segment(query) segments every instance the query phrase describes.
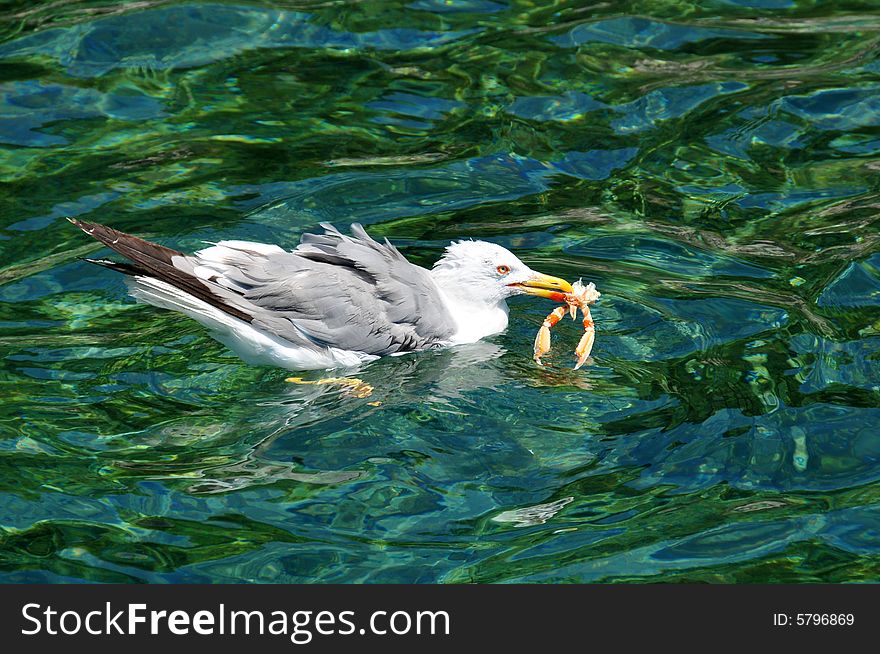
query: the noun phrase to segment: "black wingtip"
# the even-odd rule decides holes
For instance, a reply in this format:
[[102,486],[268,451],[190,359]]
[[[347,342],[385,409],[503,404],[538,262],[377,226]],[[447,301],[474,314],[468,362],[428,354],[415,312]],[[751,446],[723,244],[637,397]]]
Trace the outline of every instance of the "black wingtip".
[[80,260],[128,275],[141,275],[148,274],[146,271],[134,265],[127,263],[114,261],[106,259],[95,259],[84,257],[76,257]]
[[92,223],[85,222],[73,217],[65,216],[66,220],[86,233],[91,233],[96,225]]

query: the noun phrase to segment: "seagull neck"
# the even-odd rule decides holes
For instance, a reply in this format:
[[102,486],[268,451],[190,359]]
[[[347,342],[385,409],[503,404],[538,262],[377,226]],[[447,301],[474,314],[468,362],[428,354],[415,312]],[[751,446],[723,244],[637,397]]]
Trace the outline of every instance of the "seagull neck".
[[505,299],[499,298],[496,302],[486,298],[477,297],[465,290],[460,290],[452,280],[444,280],[442,275],[436,269],[431,272],[440,294],[448,311],[456,322],[457,330],[454,340],[455,343],[466,343],[475,342],[486,336],[504,331],[508,323],[508,309]]

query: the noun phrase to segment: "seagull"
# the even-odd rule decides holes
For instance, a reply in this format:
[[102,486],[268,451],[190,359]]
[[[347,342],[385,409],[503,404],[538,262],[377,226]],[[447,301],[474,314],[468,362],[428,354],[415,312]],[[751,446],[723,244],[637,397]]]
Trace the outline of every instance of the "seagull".
[[483,241],[465,240],[451,243],[430,271],[408,261],[386,238],[383,244],[371,238],[360,224],[353,223],[347,236],[329,224],[321,224],[324,233],[303,235],[298,246],[290,252],[277,245],[226,239],[190,255],[99,224],[68,218],[71,223],[127,259],[124,263],[100,258],[85,260],[124,274],[130,294],[139,301],[181,313],[204,325],[211,335],[248,363],[297,370],[349,368],[383,357],[474,342],[505,330],[508,320],[507,298],[524,293],[560,301],[573,287],[565,280],[534,271],[503,246]]

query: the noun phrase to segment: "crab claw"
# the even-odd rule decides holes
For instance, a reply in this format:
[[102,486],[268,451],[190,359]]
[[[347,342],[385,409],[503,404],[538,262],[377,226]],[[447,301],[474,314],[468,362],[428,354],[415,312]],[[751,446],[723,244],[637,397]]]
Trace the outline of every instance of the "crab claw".
[[536,336],[534,344],[534,359],[540,366],[541,364],[540,358],[550,350],[550,330],[548,325],[544,324],[539,330]]
[[575,352],[579,357],[575,366],[574,367],[575,370],[579,369],[587,360],[592,350],[595,338],[595,332],[593,329],[589,329],[582,336],[575,350]]
[[578,307],[577,304],[570,304],[569,307],[569,313],[572,319],[576,319],[577,315],[577,311]]

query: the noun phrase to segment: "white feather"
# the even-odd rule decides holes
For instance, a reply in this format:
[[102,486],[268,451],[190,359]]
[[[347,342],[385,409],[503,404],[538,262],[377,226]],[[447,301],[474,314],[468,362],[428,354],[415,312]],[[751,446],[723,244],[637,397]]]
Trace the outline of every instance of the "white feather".
[[242,252],[254,252],[263,255],[276,254],[286,252],[278,245],[246,241],[232,240],[224,240],[217,243],[208,248],[195,252],[196,256],[205,261],[220,263],[225,263],[241,255]]
[[463,301],[458,297],[445,293],[442,288],[437,288],[446,306],[456,323],[457,329],[449,343],[451,345],[474,343],[488,336],[504,331],[508,324],[509,314],[506,302],[499,302],[495,304],[480,304]]
[[282,248],[276,245],[245,241],[229,241],[220,241],[220,242],[195,253],[194,257],[201,265],[194,265],[193,272],[198,278],[205,280],[211,280],[220,285],[229,289],[239,291],[243,290],[239,284],[226,277],[226,273],[240,264],[246,264],[253,258],[253,252],[263,256],[271,254],[285,253]]
[[212,336],[232,350],[247,363],[258,365],[269,365],[295,370],[320,369],[343,367],[353,367],[379,357],[336,348],[315,348],[301,347],[255,328],[247,322],[229,315],[197,298],[158,279],[142,276],[126,277],[129,292],[138,300],[159,307],[178,311],[194,319],[211,331]]

